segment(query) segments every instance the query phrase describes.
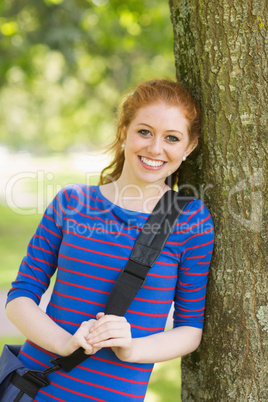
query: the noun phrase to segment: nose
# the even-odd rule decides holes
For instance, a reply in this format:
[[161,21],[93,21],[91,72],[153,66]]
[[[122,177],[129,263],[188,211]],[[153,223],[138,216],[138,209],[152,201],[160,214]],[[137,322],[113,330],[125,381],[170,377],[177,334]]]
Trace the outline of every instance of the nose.
[[162,143],[161,138],[160,138],[156,136],[152,138],[149,145],[148,143],[148,152],[154,156],[159,155],[162,153]]

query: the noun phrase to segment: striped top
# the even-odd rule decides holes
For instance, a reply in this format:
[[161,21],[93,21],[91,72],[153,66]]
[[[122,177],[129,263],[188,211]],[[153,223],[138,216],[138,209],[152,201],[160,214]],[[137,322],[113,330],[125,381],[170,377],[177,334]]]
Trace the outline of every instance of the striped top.
[[[103,196],[98,186],[88,186],[79,184],[63,188],[56,196],[46,210],[36,232],[28,244],[27,254],[23,259],[16,279],[12,284],[7,301],[22,296],[31,297],[38,305],[42,295],[49,285],[51,276],[55,273],[56,279],[51,298],[46,311],[50,318],[73,335],[83,321],[95,318],[98,312],[103,312],[107,299],[120,272],[126,264],[136,240],[149,214],[126,210],[112,203]],[[186,207],[182,213],[157,261],[149,271],[145,285],[140,289],[125,316],[130,324],[133,337],[144,337],[164,330],[169,311],[174,300],[174,327],[187,325],[199,328],[203,326],[207,277],[214,240],[213,223],[209,212],[202,201],[194,199]],[[154,364],[124,363],[117,358],[109,347],[99,351],[69,373],[55,372],[50,375],[51,384],[38,392],[35,401],[42,402],[51,400],[68,402],[89,401],[115,402],[143,401],[152,369]],[[27,340],[22,347],[19,357],[28,368],[43,369],[50,366],[50,359],[56,356]]]

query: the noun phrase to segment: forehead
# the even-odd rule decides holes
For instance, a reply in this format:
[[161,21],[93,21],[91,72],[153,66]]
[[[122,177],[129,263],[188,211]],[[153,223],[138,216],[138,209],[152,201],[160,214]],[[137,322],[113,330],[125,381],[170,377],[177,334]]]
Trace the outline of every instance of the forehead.
[[186,117],[183,109],[177,106],[169,105],[165,103],[161,102],[157,102],[140,108],[137,110],[135,115],[130,123],[130,125],[149,122],[153,123],[154,125],[161,124],[161,126],[170,126],[170,128],[165,128],[170,130],[176,128],[176,126],[184,127],[188,132],[188,127],[189,123]]

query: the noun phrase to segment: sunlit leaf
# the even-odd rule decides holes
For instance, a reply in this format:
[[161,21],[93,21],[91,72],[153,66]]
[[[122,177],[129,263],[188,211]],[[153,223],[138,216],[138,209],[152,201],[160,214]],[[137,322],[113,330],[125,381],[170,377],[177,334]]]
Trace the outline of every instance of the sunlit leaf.
[[6,36],[10,36],[15,34],[18,30],[18,26],[16,22],[12,21],[11,22],[7,22],[2,24],[1,27],[1,33]]

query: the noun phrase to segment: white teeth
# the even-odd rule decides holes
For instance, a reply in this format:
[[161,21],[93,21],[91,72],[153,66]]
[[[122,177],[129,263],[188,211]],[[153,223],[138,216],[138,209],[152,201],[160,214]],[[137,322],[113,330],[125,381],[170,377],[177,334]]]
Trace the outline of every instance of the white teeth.
[[155,161],[148,159],[144,157],[141,157],[142,162],[149,166],[155,167],[159,167],[165,163],[162,161]]

